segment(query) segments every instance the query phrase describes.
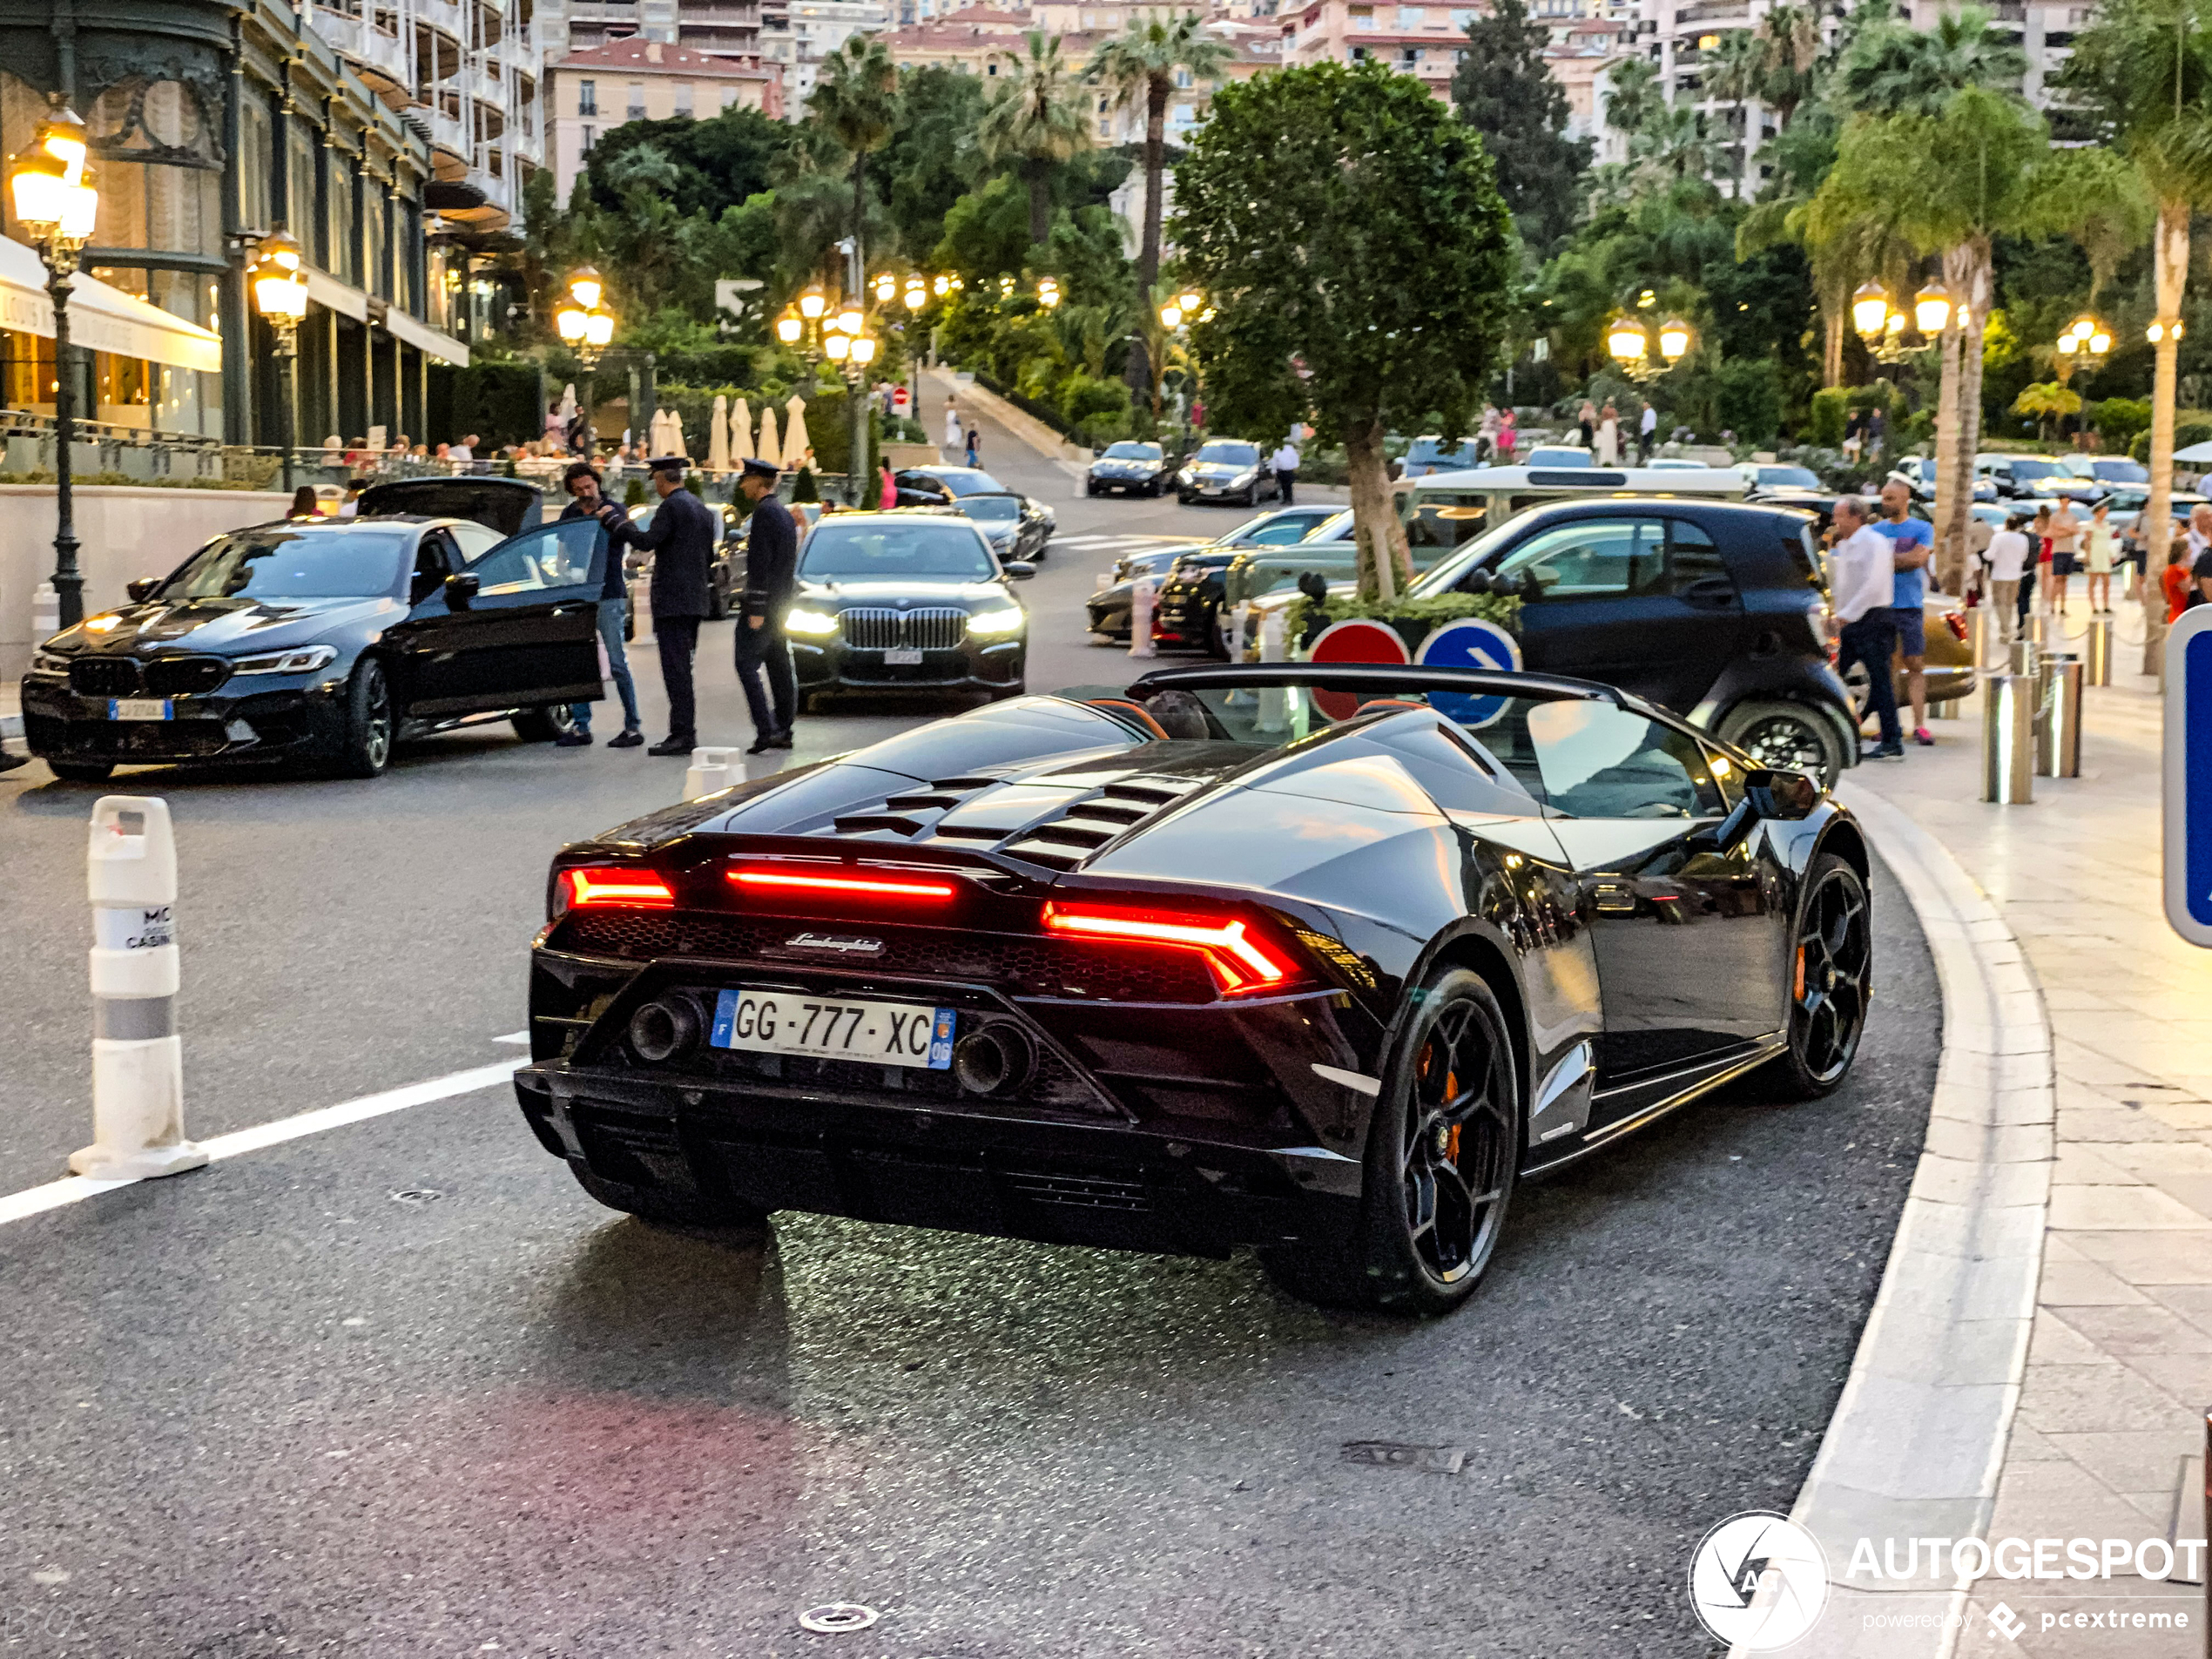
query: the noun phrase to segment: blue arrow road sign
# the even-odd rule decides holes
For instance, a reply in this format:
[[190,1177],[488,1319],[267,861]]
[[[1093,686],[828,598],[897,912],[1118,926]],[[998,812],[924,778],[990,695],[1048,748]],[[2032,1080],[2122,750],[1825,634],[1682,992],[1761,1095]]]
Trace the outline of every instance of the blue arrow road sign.
[[[1517,639],[1503,627],[1483,619],[1469,617],[1448,622],[1429,633],[1421,644],[1417,660],[1422,665],[1465,667],[1495,671],[1520,671],[1522,663]],[[1496,720],[1504,711],[1507,700],[1504,697],[1432,692],[1427,700],[1433,708],[1467,729],[1478,729]]]
[[2166,913],[2170,924],[2183,939],[2200,947],[2212,946],[2212,604],[2188,610],[2169,627],[2165,647],[2164,702],[2163,854]]

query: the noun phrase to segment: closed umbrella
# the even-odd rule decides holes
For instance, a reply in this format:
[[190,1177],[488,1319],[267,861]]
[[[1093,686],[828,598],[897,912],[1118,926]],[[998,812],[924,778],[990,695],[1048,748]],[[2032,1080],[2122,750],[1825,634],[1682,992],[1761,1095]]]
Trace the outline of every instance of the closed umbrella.
[[738,465],[755,454],[749,407],[746,400],[740,395],[728,414],[728,440],[732,465]]
[[784,457],[787,467],[795,467],[808,462],[811,443],[805,421],[806,402],[795,394],[787,400]]
[[707,464],[709,472],[715,474],[727,473],[731,465],[726,421],[726,396],[718,393],[714,398],[710,420]]
[[650,420],[648,430],[648,449],[651,456],[657,457],[668,454],[666,423],[667,410],[656,408]]
[[672,408],[669,412],[668,432],[671,455],[689,459],[680,414]]
[[778,442],[774,409],[772,405],[763,410],[759,452],[759,458],[779,465],[782,464],[783,451]]

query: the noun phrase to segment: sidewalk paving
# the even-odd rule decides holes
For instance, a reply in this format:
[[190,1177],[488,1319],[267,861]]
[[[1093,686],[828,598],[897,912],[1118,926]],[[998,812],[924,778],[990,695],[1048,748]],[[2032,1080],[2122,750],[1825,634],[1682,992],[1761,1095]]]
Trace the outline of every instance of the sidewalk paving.
[[[2132,672],[2141,649],[2116,644],[2114,685],[2087,691],[2080,777],[2036,779],[2033,803],[2007,808],[1979,801],[1979,701],[1933,725],[1939,746],[1912,749],[1904,765],[1867,764],[1850,781],[1899,809],[1944,846],[1980,886],[2013,935],[2040,988],[2052,1031],[2055,1122],[2044,1263],[2026,1368],[1987,1537],[2200,1538],[2203,1411],[2212,1405],[2212,961],[2170,931],[2161,907],[2161,706],[2154,680]],[[2197,1659],[2205,1650],[2202,1590],[2125,1577],[2092,1585],[2010,1581],[1991,1577],[1975,1586],[1955,1652],[1962,1656],[2074,1652]],[[2175,1608],[2176,1596],[2191,1612],[2188,1630],[2042,1631],[2041,1612],[2094,1603]],[[2004,1636],[1986,1615],[2003,1602],[2027,1623],[2018,1639]],[[2121,633],[2140,625],[2123,611]]]

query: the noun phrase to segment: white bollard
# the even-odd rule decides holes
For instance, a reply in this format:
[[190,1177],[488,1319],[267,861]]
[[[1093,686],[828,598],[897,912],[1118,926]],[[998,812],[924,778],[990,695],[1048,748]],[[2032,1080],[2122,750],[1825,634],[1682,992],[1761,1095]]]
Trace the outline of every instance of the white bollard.
[[58,593],[50,582],[42,582],[36,587],[32,598],[32,643],[41,644],[60,631]]
[[[1287,688],[1265,688],[1259,692],[1259,713],[1256,729],[1264,733],[1281,732],[1289,730],[1288,707],[1291,691]],[[1260,631],[1260,659],[1264,664],[1285,660],[1286,619],[1285,611],[1280,606],[1270,608],[1264,616]]]
[[94,1000],[92,1058],[94,1143],[70,1156],[71,1171],[95,1179],[137,1180],[173,1174],[206,1164],[206,1151],[184,1138],[180,1039],[176,1031],[175,1002],[181,981],[173,911],[177,885],[175,851],[168,807],[161,799],[105,795],[93,807],[88,851],[88,892],[93,908],[94,944],[90,953],[90,983]]
[[741,752],[735,747],[695,747],[685,778],[684,799],[697,799],[744,781]]
[[1153,576],[1141,578],[1132,584],[1130,656],[1133,658],[1152,658],[1158,654],[1152,637],[1153,614],[1158,593],[1163,583],[1162,577]]

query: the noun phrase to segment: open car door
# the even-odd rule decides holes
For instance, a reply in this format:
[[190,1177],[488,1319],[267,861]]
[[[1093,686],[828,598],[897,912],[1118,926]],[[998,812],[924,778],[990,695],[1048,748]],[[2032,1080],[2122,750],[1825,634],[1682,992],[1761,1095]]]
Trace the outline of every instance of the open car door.
[[428,654],[411,665],[410,715],[432,718],[569,701],[596,701],[604,694],[598,664],[597,610],[609,550],[604,529],[595,518],[579,518],[535,527],[491,547],[421,601],[410,622],[434,624],[419,630]]

